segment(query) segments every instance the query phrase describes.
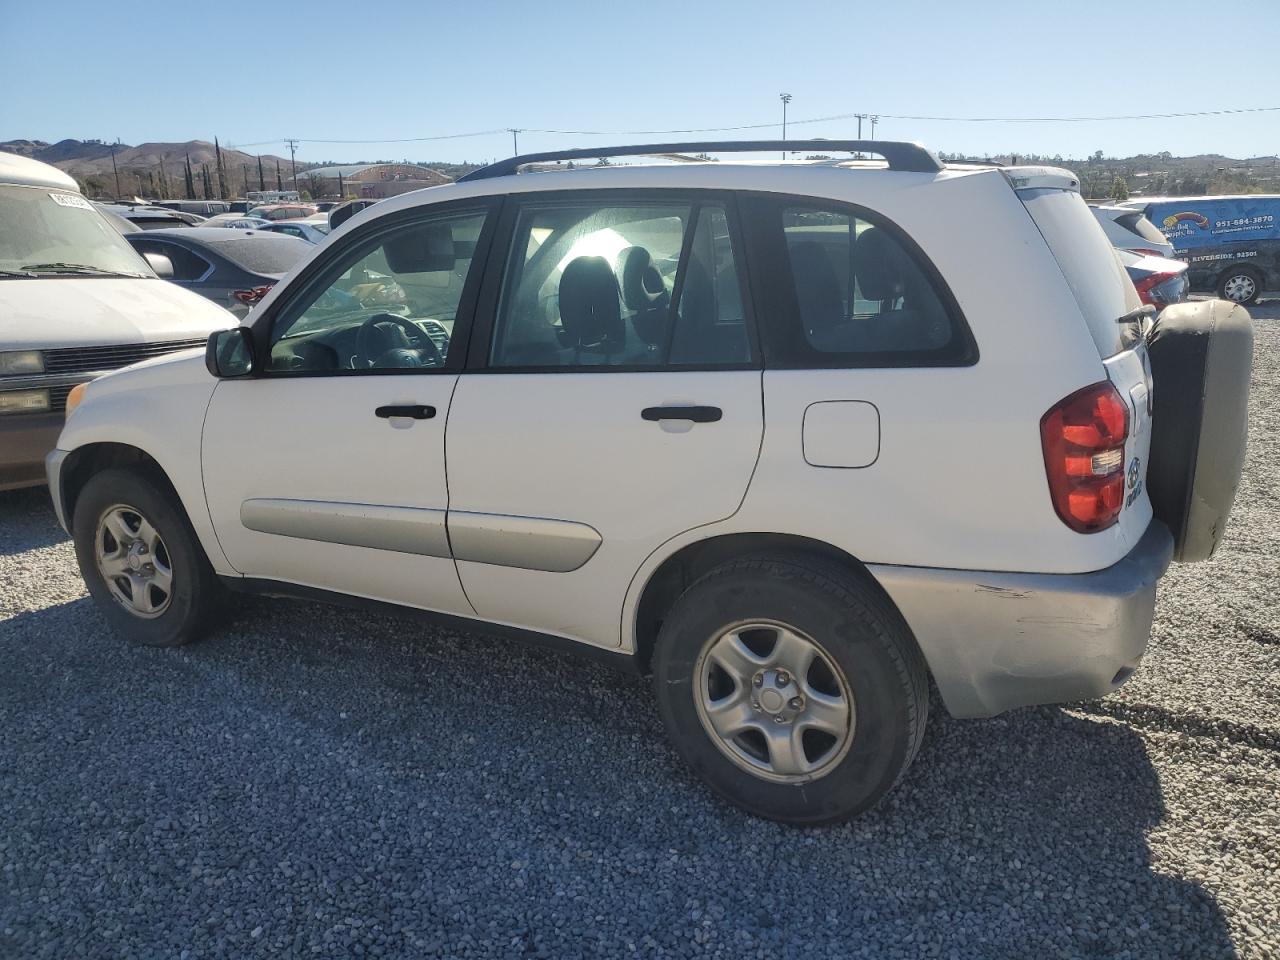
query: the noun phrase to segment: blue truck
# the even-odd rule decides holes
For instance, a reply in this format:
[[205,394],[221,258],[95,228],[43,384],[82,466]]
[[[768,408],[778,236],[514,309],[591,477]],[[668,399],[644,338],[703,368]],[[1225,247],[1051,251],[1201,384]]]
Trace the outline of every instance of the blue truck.
[[1188,277],[1193,291],[1215,293],[1220,297],[1244,304],[1253,303],[1259,295],[1280,291],[1280,195],[1240,195],[1230,196],[1135,199],[1119,204],[1140,211],[1159,228],[1174,246],[1177,256],[1189,264]]

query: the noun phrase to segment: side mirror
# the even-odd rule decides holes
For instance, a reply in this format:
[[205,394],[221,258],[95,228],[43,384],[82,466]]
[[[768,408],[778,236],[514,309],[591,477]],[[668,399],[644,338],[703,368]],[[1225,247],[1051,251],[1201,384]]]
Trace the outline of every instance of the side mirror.
[[166,255],[150,252],[143,253],[144,258],[151,268],[159,278],[163,279],[170,280],[174,277],[174,268],[171,259]]
[[250,376],[255,372],[254,354],[251,330],[245,327],[230,328],[212,333],[207,342],[205,358],[206,367],[213,376],[220,379],[239,378]]

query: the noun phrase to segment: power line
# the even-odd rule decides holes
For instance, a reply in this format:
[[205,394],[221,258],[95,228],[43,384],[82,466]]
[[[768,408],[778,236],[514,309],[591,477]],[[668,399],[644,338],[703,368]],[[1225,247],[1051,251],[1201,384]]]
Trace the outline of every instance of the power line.
[[[478,137],[517,132],[571,136],[641,136],[735,132],[778,127],[777,121],[757,123],[710,127],[662,129],[612,130],[590,130],[557,128],[507,127],[461,133],[407,138],[375,139],[344,139],[292,138],[296,144],[328,144],[367,145],[428,142]],[[1085,116],[995,117],[898,114],[879,112],[873,115],[879,120],[899,120],[960,123],[1078,123],[1169,119],[1280,112],[1280,106],[1267,106],[1164,113]],[[787,119],[788,126],[817,124],[865,118],[871,114],[854,112],[797,120]],[[237,144],[237,148],[289,143],[288,138]]]

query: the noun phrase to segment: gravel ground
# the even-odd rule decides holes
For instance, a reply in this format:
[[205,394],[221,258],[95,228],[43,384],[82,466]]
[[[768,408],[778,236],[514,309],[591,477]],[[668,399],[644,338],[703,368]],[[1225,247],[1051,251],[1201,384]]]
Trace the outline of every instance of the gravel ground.
[[1249,462],[1226,546],[1213,563],[1175,569],[1162,588],[1152,646],[1138,676],[1115,697],[1071,707],[1026,709],[989,721],[955,721],[936,713],[913,772],[884,805],[851,825],[803,831],[760,821],[717,802],[687,775],[666,745],[646,684],[583,662],[497,640],[302,603],[255,601],[209,642],[173,652],[133,648],[111,636],[89,603],[43,491],[0,495],[0,957],[512,956],[915,957],[1280,958],[1280,614],[1274,601],[1280,545],[1280,301],[1254,310],[1259,319]]

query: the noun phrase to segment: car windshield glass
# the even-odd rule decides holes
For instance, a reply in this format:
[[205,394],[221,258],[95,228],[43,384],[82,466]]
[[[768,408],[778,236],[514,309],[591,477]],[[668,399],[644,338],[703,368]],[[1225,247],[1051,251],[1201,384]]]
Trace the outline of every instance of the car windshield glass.
[[75,276],[111,275],[152,276],[150,269],[116,229],[82,196],[64,190],[14,185],[0,185],[0,270],[5,274]]
[[239,266],[251,272],[266,274],[281,274],[287,272],[299,259],[313,248],[310,244],[292,237],[274,236],[255,236],[218,242],[216,251]]

